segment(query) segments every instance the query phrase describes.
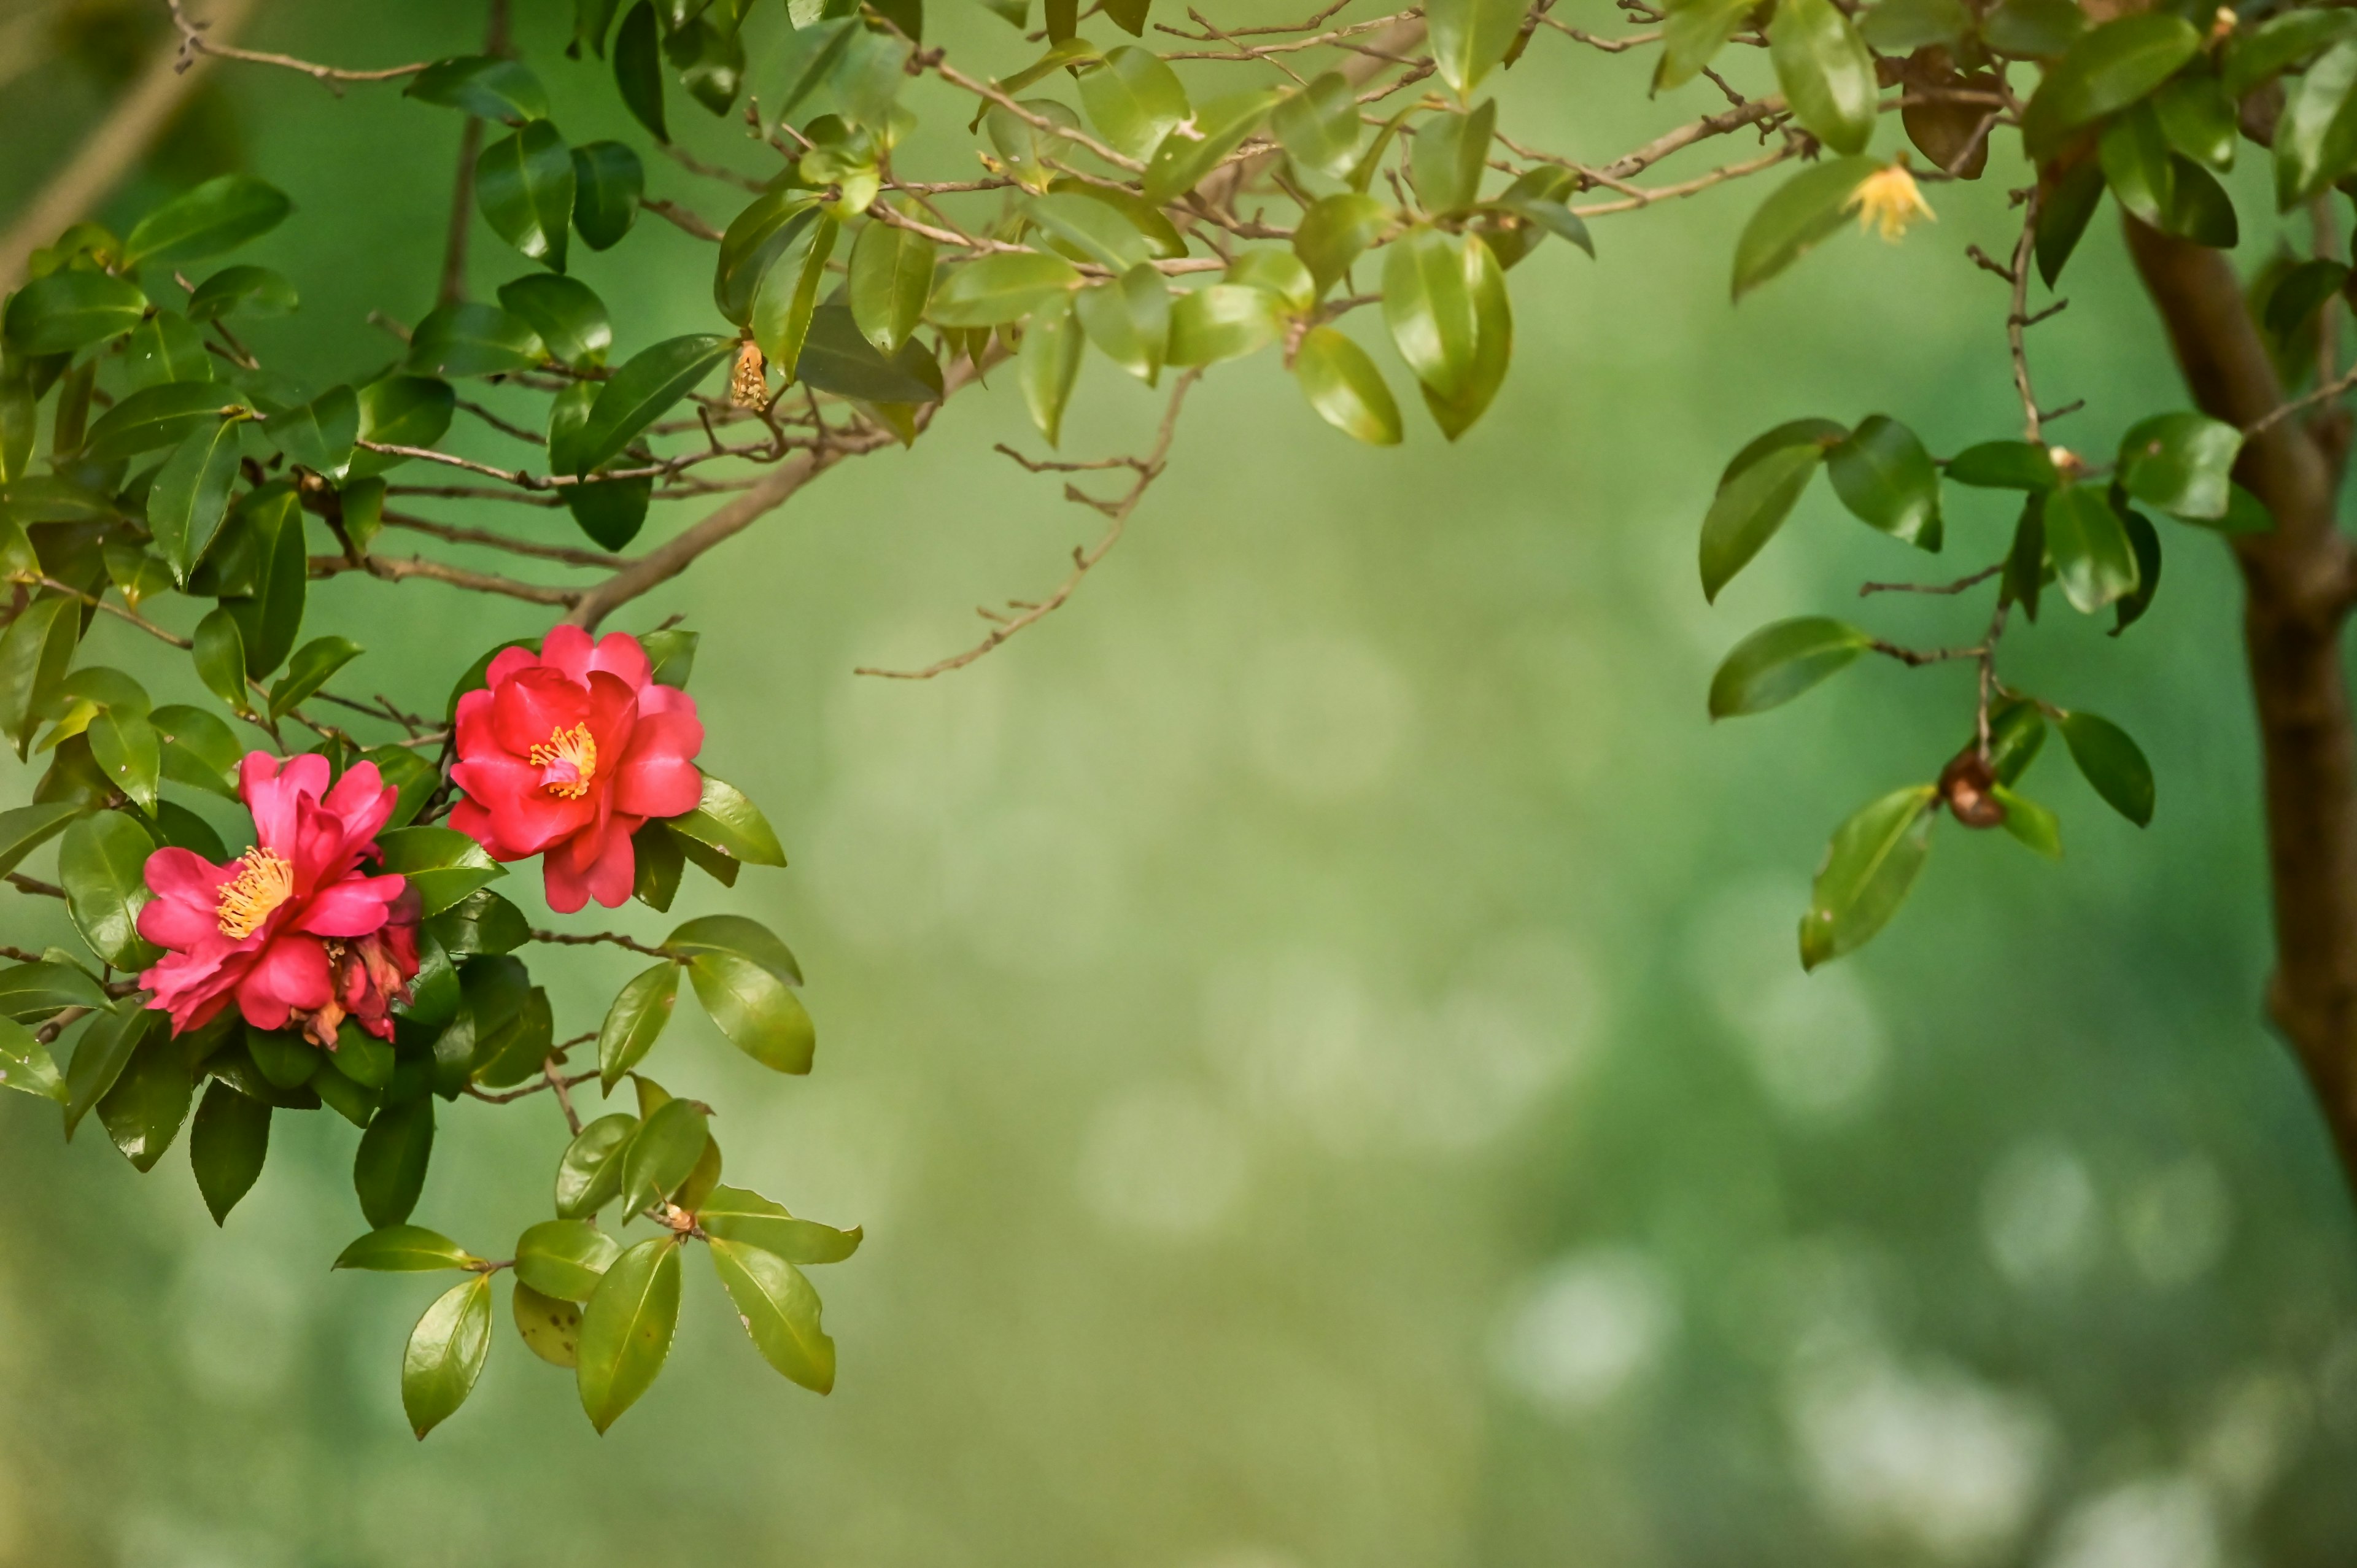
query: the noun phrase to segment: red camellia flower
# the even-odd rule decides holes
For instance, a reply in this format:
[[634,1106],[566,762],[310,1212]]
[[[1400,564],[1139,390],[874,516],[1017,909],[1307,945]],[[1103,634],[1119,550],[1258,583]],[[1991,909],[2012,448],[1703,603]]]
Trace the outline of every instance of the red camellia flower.
[[703,779],[694,763],[704,736],[693,699],[680,690],[651,682],[650,660],[635,637],[613,632],[594,642],[583,628],[565,624],[552,629],[537,656],[522,647],[504,650],[487,667],[487,689],[466,693],[457,705],[455,782],[466,794],[448,820],[503,862],[543,854],[546,901],[557,912],[577,912],[591,897],[608,908],[621,905],[632,892],[635,870],[631,835],[649,819],[679,816],[698,806]]
[[325,757],[306,754],[285,761],[254,751],[241,764],[241,794],[254,819],[256,847],[219,866],[184,847],[159,848],[145,863],[145,880],[156,897],[141,909],[136,925],[143,938],[169,950],[139,982],[153,993],[148,1007],[168,1011],[175,1035],[210,1021],[234,998],[246,1023],[271,1031],[298,1024],[312,1043],[330,1048],[347,1015],[381,1039],[394,1034],[389,1004],[408,999],[406,982],[417,972],[418,900],[401,875],[365,875],[359,867],[378,854],[375,839],[399,798],[372,763],[357,763],[328,789],[330,768]]

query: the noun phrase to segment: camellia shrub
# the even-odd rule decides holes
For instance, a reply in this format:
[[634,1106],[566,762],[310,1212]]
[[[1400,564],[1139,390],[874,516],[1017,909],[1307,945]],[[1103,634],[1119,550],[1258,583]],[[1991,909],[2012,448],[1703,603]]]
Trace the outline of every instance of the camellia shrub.
[[[247,349],[241,323],[297,307],[299,282],[230,257],[290,217],[286,197],[246,173],[199,184],[118,233],[76,221],[22,261],[0,320],[0,733],[42,768],[30,803],[0,815],[0,869],[20,896],[61,900],[81,948],[3,950],[0,1084],[57,1103],[69,1137],[91,1118],[142,1172],[180,1138],[216,1220],[256,1182],[276,1116],[320,1110],[355,1123],[359,1235],[339,1267],[458,1273],[408,1339],[401,1388],[419,1436],[458,1409],[486,1364],[500,1274],[528,1349],[573,1374],[601,1432],[659,1375],[679,1312],[684,1252],[705,1249],[762,1358],[822,1393],[835,1362],[804,1267],[848,1259],[861,1239],[728,1184],[707,1107],[643,1071],[685,983],[727,1039],[770,1069],[808,1072],[815,1036],[786,942],[743,916],[692,918],[659,936],[533,925],[498,884],[530,861],[556,915],[672,906],[682,879],[784,865],[779,834],[747,793],[698,764],[707,720],[688,690],[698,639],[659,604],[664,585],[844,461],[919,442],[942,403],[994,375],[1053,448],[1082,368],[1165,389],[1165,412],[1131,456],[1019,458],[1103,519],[1051,589],[996,613],[981,641],[893,678],[929,679],[972,662],[1066,604],[1113,546],[1168,458],[1185,399],[1212,367],[1259,353],[1280,357],[1315,419],[1366,444],[1404,438],[1402,386],[1452,441],[1500,395],[1513,357],[1512,274],[1548,288],[1598,219],[1764,177],[1732,247],[1739,298],[1853,223],[1900,239],[1945,184],[2014,170],[2016,222],[1956,262],[1958,287],[1986,286],[2021,424],[1942,457],[1895,416],[1787,417],[1732,458],[1701,526],[1700,579],[1711,596],[1773,541],[1822,470],[1839,506],[1907,552],[1940,553],[1956,492],[2018,496],[2009,545],[1955,576],[1867,584],[1971,607],[1967,640],[1917,649],[1828,616],[1777,622],[1738,643],[1707,693],[1716,716],[1774,708],[1867,655],[1970,669],[1954,750],[1837,828],[1799,931],[1811,967],[1867,942],[1907,896],[1942,817],[2059,855],[2061,827],[2024,783],[2050,731],[2105,802],[2141,824],[2157,795],[2144,755],[2115,724],[2007,679],[2001,640],[2045,614],[2136,627],[2179,542],[2222,541],[2245,582],[2282,964],[2270,996],[2346,1155],[2357,1160],[2357,761],[2338,648],[2357,572],[2334,515],[2349,435],[2336,327],[2353,281],[2335,242],[2357,159],[2357,11],[2026,0],[1623,0],[1575,18],[1558,0],[1447,0],[1387,13],[1342,0],[1299,22],[1156,18],[1147,0],[983,0],[1007,26],[970,62],[929,41],[922,0],[577,0],[566,59],[517,59],[504,0],[490,0],[486,41],[416,64],[324,63],[238,47],[188,0],[166,0],[180,65],[277,70],[290,91],[399,91],[464,147],[437,306],[336,385],[298,383]],[[2196,404],[2118,411],[2119,438],[2066,450],[2033,388],[2028,334],[2108,193]],[[436,1138],[466,1114],[546,1094],[563,1114],[547,1218],[515,1238],[455,1240],[413,1221]],[[1504,113],[1517,68],[1539,49],[1603,50],[1705,112],[1631,150],[1578,157],[1526,144]],[[364,650],[305,618],[309,584],[345,575],[500,596],[545,608],[545,635],[497,648]],[[655,220],[713,245],[709,330],[655,341],[566,269]],[[2276,204],[2311,242],[2243,281],[2225,259],[2244,222],[2218,177],[2253,145],[2272,157]],[[543,71],[597,73],[645,134],[575,144],[552,117]],[[549,943],[616,948],[633,969],[612,996],[551,995],[528,956]],[[373,693],[371,660],[447,667],[447,703],[416,713]],[[729,193],[733,213],[645,195],[649,156]],[[920,116],[963,131],[963,163],[904,156]],[[469,289],[478,220],[512,274],[486,298]],[[512,467],[448,450],[458,420],[512,444]],[[101,617],[145,634],[116,664],[84,652]],[[724,164],[683,145],[697,115],[740,135]],[[452,564],[435,544],[505,553],[517,575]],[[209,794],[251,817],[226,836],[188,802]]]

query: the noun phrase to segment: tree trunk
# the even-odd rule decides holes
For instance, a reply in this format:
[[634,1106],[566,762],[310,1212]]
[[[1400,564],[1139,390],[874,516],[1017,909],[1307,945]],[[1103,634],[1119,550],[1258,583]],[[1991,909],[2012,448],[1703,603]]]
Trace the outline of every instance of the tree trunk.
[[[2294,1047],[2320,1104],[2352,1186],[2357,1188],[2357,742],[2340,647],[2341,628],[2352,606],[2352,553],[2335,519],[2348,417],[2330,404],[2314,420],[2281,419],[2246,442],[2234,477],[2269,507],[2275,531],[2232,542],[2244,584],[2244,641],[2260,732],[2276,964],[2267,994],[2268,1014]],[[2285,392],[2226,256],[2165,235],[2129,218],[2128,246],[2146,287],[2158,306],[2196,405],[2212,417],[2246,428],[2285,403]]]

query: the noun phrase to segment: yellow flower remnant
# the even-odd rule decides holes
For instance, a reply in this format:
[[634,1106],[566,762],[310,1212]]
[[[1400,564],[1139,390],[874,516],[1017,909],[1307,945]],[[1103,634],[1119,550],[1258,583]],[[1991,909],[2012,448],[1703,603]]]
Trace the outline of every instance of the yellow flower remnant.
[[1917,218],[1936,221],[1936,216],[1924,199],[1914,177],[1901,160],[1870,174],[1857,186],[1842,209],[1857,209],[1861,231],[1877,226],[1885,241],[1896,242]]

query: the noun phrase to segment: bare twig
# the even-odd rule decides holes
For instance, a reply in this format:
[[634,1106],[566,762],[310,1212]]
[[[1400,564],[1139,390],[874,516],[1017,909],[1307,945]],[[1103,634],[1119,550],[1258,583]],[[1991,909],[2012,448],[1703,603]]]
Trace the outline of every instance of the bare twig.
[[662,949],[646,944],[618,932],[570,933],[534,928],[530,935],[534,941],[560,945],[614,945],[638,953],[675,962],[682,961],[677,955]]
[[1864,597],[1878,593],[1910,593],[1926,595],[1951,596],[1960,594],[2000,574],[2005,567],[2001,562],[1949,583],[1932,585],[1890,582],[1867,582],[1859,588],[1859,596]]
[[167,0],[174,24],[179,34],[180,69],[187,70],[199,55],[289,69],[305,74],[339,92],[339,83],[386,81],[408,77],[425,70],[430,62],[424,61],[378,70],[350,70],[303,60],[287,55],[231,48],[222,41],[234,27],[234,21],[224,23],[224,13],[235,12],[239,20],[248,6],[234,0],[217,0],[210,18],[193,21],[184,14],[184,0]]

